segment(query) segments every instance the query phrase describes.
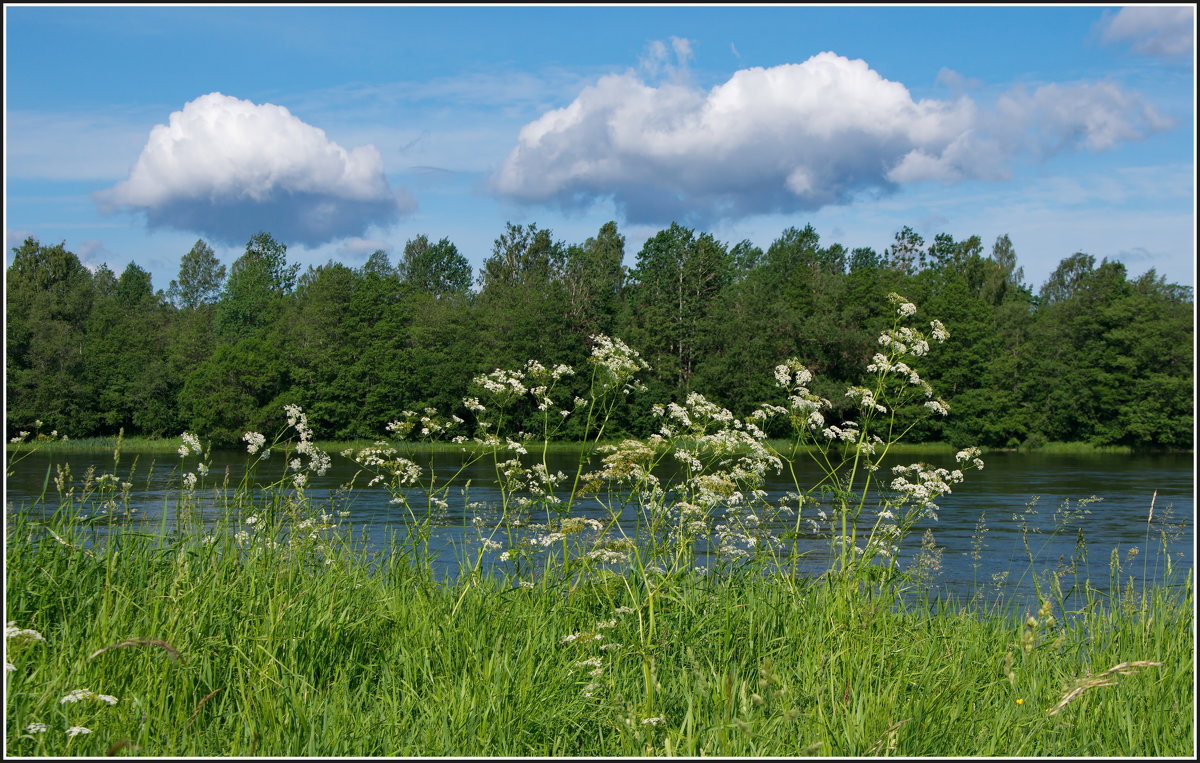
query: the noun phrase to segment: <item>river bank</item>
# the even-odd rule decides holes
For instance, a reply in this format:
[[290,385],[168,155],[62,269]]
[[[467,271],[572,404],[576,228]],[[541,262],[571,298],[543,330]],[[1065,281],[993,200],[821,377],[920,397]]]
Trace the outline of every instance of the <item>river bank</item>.
[[[36,450],[52,453],[64,453],[113,452],[120,443],[121,452],[129,454],[146,454],[173,453],[179,446],[179,438],[125,437],[108,436],[83,438],[73,440],[47,439],[6,444],[6,453],[25,453]],[[1139,451],[1127,446],[1099,446],[1083,442],[1048,442],[1035,448],[981,448],[982,453],[1017,452],[1033,452],[1049,454],[1127,454],[1139,452],[1169,453],[1192,452],[1175,450]],[[953,453],[957,448],[944,442],[914,443],[894,443],[890,450],[895,453]],[[459,452],[474,445],[470,442],[459,444],[448,442],[405,442],[403,448],[416,452]],[[316,440],[318,447],[330,453],[340,453],[348,449],[357,450],[372,446],[376,441],[360,439],[356,440]],[[556,441],[548,444],[549,449],[563,451],[578,451],[586,443],[566,441]],[[776,449],[784,449],[790,444],[784,440],[768,440]],[[800,451],[813,450],[812,446],[801,446]],[[618,440],[611,440],[604,444],[617,444]],[[588,448],[595,443],[587,443]]]

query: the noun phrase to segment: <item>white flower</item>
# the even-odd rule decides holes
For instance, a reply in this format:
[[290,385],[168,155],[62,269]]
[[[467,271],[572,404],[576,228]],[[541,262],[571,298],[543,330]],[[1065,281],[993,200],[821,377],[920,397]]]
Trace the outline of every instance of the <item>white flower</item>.
[[79,726],[73,726],[66,729],[65,732],[67,736],[72,738],[79,735],[89,734],[93,733],[90,729]]
[[656,726],[666,722],[665,717],[659,716],[660,717],[655,717],[647,718],[640,721],[641,725],[645,725]]
[[194,489],[197,483],[197,476],[193,473],[189,472],[184,475],[183,482],[185,489],[190,490]]
[[26,733],[32,734],[39,733],[44,733],[48,730],[48,726],[44,723],[38,722],[30,722],[26,728]]
[[6,625],[5,637],[6,641],[14,640],[18,643],[40,641],[45,642],[44,638],[37,630],[17,628],[14,622],[10,621]]
[[265,443],[265,436],[257,432],[245,432],[242,439],[248,443],[247,448],[248,453],[255,454],[262,448]]
[[183,432],[180,436],[183,444],[179,449],[180,455],[186,457],[189,453],[189,448],[192,453],[201,454],[201,448],[198,436],[188,432]]
[[60,704],[73,703],[92,698],[96,695],[89,690],[83,689],[78,689],[70,692],[59,700]]

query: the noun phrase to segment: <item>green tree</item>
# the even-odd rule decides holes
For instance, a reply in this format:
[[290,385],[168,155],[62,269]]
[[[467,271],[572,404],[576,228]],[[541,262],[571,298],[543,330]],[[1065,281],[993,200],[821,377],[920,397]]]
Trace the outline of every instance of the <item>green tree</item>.
[[29,429],[35,420],[42,420],[45,431],[55,430],[76,437],[91,433],[95,423],[93,402],[94,390],[85,372],[84,338],[94,294],[91,274],[64,245],[44,246],[30,236],[14,251],[14,258],[6,276],[6,401],[9,436],[19,429]]
[[674,394],[688,390],[697,363],[701,328],[717,296],[734,275],[733,262],[725,246],[706,233],[696,236],[694,231],[674,223],[647,240],[637,256],[637,263],[630,275],[631,328],[635,345],[641,348],[659,383]]
[[536,224],[518,225],[507,223],[505,232],[494,241],[492,254],[484,261],[481,273],[477,315],[481,333],[477,340],[485,349],[485,365],[513,368],[529,359],[558,360],[566,356],[582,357],[572,341],[567,314],[569,304],[563,279],[566,261],[566,245],[554,239],[550,230],[537,228]]
[[423,233],[407,242],[397,271],[401,279],[426,292],[436,296],[455,293],[465,293],[471,288],[472,270],[468,260],[458,252],[457,248],[447,237],[432,245]]
[[625,272],[623,265],[625,238],[618,231],[616,222],[610,221],[602,225],[596,237],[587,239],[583,245],[572,246],[567,249],[563,277],[568,303],[568,316],[574,332],[581,339],[599,333],[612,334]]
[[97,434],[114,434],[123,428],[126,432],[162,435],[178,428],[181,422],[175,403],[178,385],[177,378],[171,372],[166,350],[168,339],[168,306],[154,293],[150,273],[131,262],[115,282],[108,286],[108,277],[102,278],[105,285],[98,291],[88,320],[85,347],[86,373],[95,390],[94,409],[97,419]]
[[220,263],[211,247],[201,239],[181,259],[178,278],[170,282],[167,295],[181,309],[196,309],[201,306],[215,303],[220,295],[226,272],[225,266]]
[[286,259],[286,246],[276,241],[267,233],[258,233],[251,238],[244,253],[233,265],[217,308],[216,323],[221,336],[234,341],[262,330],[274,323],[281,306],[282,298],[294,288],[299,268],[298,264],[288,265]]

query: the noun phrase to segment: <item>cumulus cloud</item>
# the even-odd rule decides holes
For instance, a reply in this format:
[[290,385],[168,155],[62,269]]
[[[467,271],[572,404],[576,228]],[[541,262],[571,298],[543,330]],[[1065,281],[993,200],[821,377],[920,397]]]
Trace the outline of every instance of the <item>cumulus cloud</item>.
[[303,122],[282,106],[254,103],[217,93],[199,97],[170,115],[168,125],[156,125],[127,179],[94,196],[103,211],[143,211],[150,228],[171,228],[200,233],[222,243],[240,244],[262,229],[283,241],[311,246],[363,233],[368,226],[389,224],[416,206],[410,195],[393,193],[384,177],[381,157],[374,145],[361,146],[348,151],[327,138],[324,131]]
[[1180,61],[1191,59],[1194,49],[1195,9],[1191,6],[1132,6],[1123,8],[1117,13],[1102,20],[1100,24],[1101,38],[1105,43],[1128,43],[1138,53],[1167,60]]
[[[699,223],[763,213],[785,213],[850,202],[859,195],[885,194],[908,182],[1007,178],[1013,162],[1026,155],[1039,160],[1065,150],[1102,150],[1168,126],[1168,121],[1136,95],[1113,85],[1047,85],[1033,90],[1015,89],[986,109],[964,94],[946,100],[914,99],[903,84],[887,80],[863,62],[824,51],[802,63],[737,71],[728,81],[705,91],[689,86],[681,76],[653,86],[633,72],[605,76],[583,90],[568,107],[549,111],[520,130],[517,143],[492,179],[492,192],[510,200],[580,209],[609,198],[630,222],[648,223],[678,220]],[[666,45],[652,46],[641,66],[666,60]],[[675,44],[680,60],[691,50]]]

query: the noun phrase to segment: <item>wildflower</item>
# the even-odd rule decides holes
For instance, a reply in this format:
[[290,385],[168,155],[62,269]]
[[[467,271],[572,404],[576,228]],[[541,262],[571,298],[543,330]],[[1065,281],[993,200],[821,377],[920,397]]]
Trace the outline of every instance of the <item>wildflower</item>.
[[79,735],[92,734],[91,730],[85,727],[77,726],[73,726],[66,729],[65,733],[67,736],[72,738]]
[[948,409],[945,403],[939,400],[931,400],[924,403],[924,406],[933,412],[943,416],[948,415]]
[[44,637],[37,631],[30,629],[17,628],[14,622],[11,621],[6,624],[6,629],[5,633],[6,643],[15,640],[15,642],[12,646],[28,642],[45,641]]
[[186,490],[193,490],[197,483],[197,476],[193,473],[189,472],[184,475],[183,479],[183,483]]
[[11,672],[16,670],[15,665],[11,663],[6,660],[5,663],[5,672]]
[[104,702],[112,706],[118,703],[117,698],[107,695],[98,694],[89,690],[83,689],[77,689],[70,692],[59,700],[60,704],[75,703],[85,700],[93,699]]
[[48,726],[44,723],[38,722],[30,722],[26,728],[26,733],[32,734],[39,733],[44,733],[48,730]]
[[182,457],[188,456],[190,451],[191,453],[200,454],[202,449],[197,435],[187,432],[183,432],[180,436],[183,443],[178,451]]
[[984,462],[979,458],[980,450],[976,447],[972,447],[959,451],[956,455],[956,461],[960,463],[971,459],[973,465],[979,470],[984,469]]
[[655,717],[647,718],[640,721],[641,725],[645,725],[656,726],[666,722],[665,717],[659,716],[660,717]]
[[256,454],[262,448],[265,443],[265,436],[257,432],[247,432],[243,434],[242,440],[248,443],[247,450],[249,454]]

